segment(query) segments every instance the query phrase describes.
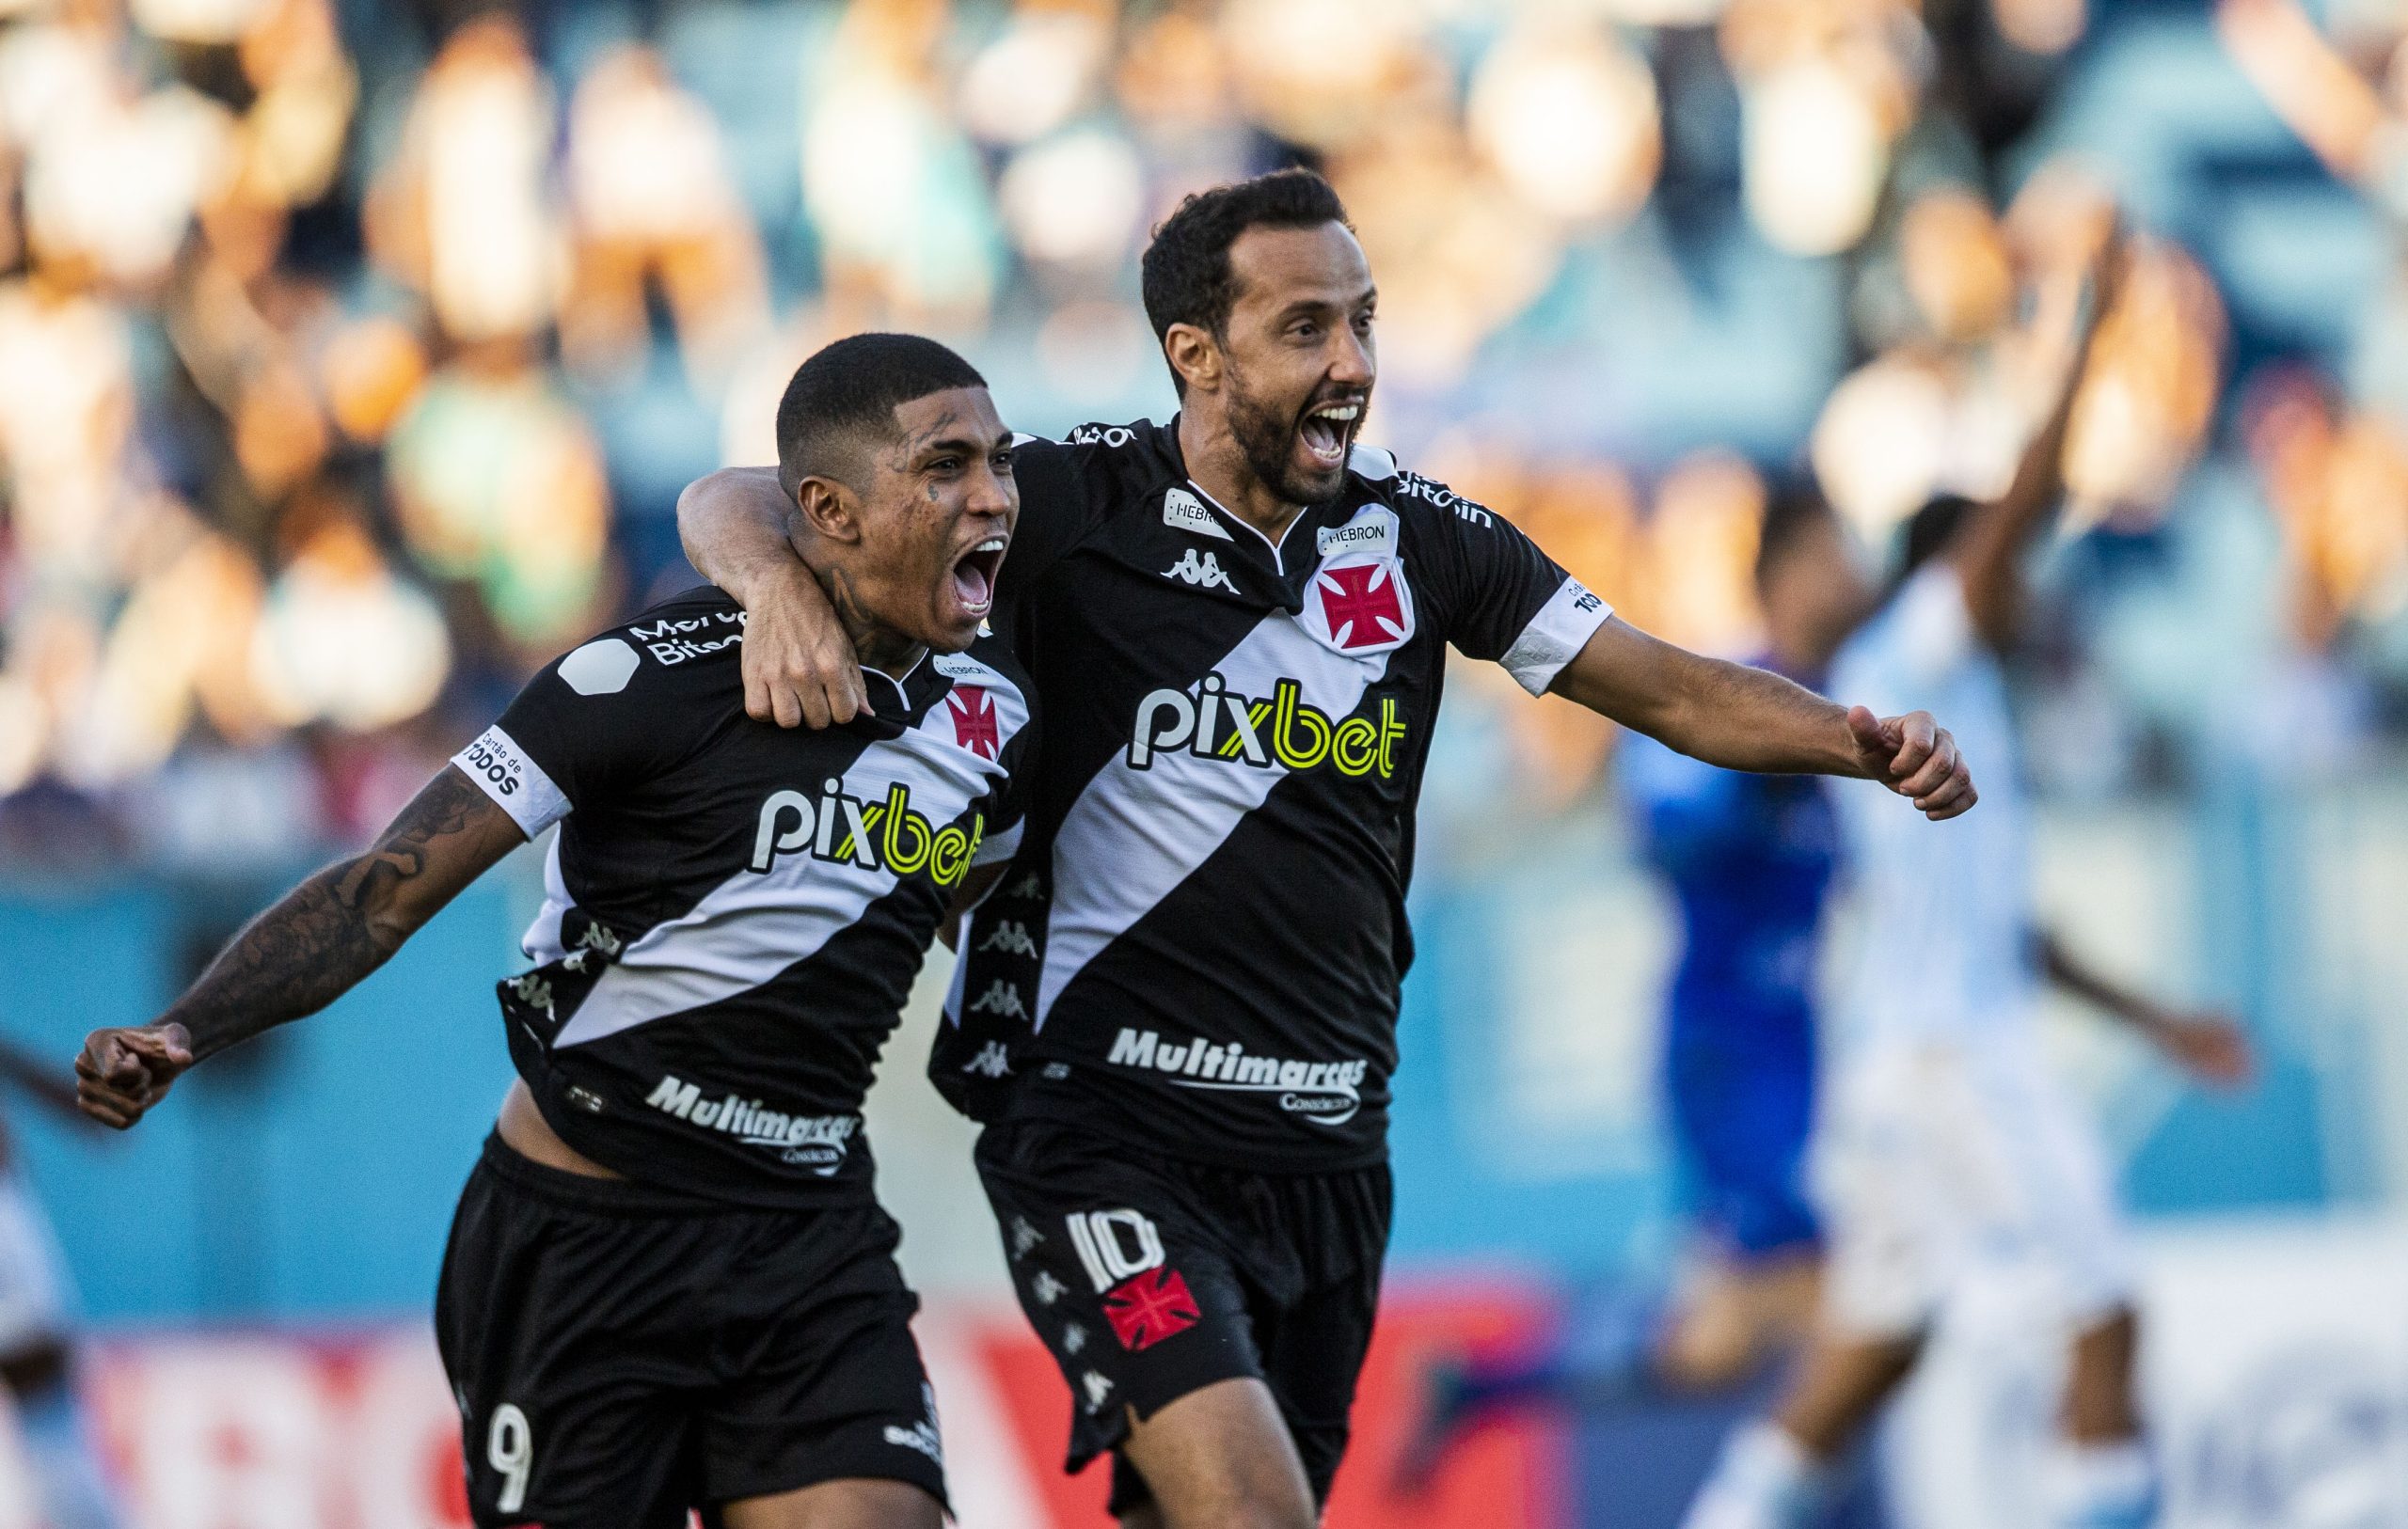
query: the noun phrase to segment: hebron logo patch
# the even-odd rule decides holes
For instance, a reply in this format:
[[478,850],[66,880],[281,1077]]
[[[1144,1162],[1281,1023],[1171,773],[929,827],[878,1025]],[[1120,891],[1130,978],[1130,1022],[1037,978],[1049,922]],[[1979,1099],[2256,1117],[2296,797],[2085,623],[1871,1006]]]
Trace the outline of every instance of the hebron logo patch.
[[623,690],[642,661],[635,649],[618,638],[605,638],[584,644],[562,659],[557,670],[560,678],[580,696],[613,694]]
[[1195,693],[1164,687],[1140,700],[1126,757],[1131,769],[1148,770],[1159,752],[1181,749],[1199,758],[1266,767],[1275,763],[1291,771],[1306,771],[1328,763],[1342,774],[1358,777],[1376,772],[1384,780],[1394,774],[1398,746],[1409,732],[1393,697],[1381,698],[1378,721],[1362,716],[1337,720],[1303,700],[1301,681],[1279,678],[1269,699],[1250,698],[1228,691],[1217,671],[1200,681]]
[[884,801],[871,802],[845,794],[842,781],[832,778],[825,781],[816,799],[794,790],[780,790],[765,799],[759,811],[750,869],[759,874],[770,871],[781,855],[800,853],[833,864],[891,873],[898,878],[925,872],[941,889],[959,885],[983,837],[984,814],[974,814],[968,829],[955,824],[940,828],[911,806],[911,789],[900,782],[889,785]]
[[1104,1296],[1103,1310],[1116,1336],[1126,1349],[1140,1352],[1196,1326],[1201,1319],[1200,1310],[1182,1277],[1175,1269],[1159,1269],[1134,1276]]
[[1191,1088],[1262,1093],[1275,1096],[1280,1108],[1319,1125],[1335,1126],[1352,1119],[1360,1110],[1360,1090],[1369,1076],[1367,1061],[1314,1062],[1245,1053],[1242,1044],[1212,1045],[1199,1038],[1181,1043],[1165,1042],[1157,1031],[1121,1028],[1105,1061],[1110,1064],[1155,1071],[1174,1085]]
[[1380,506],[1365,506],[1343,526],[1321,528],[1316,534],[1316,553],[1321,558],[1360,553],[1386,557],[1395,555],[1400,545],[1400,523],[1394,512]]
[[1211,552],[1199,553],[1192,547],[1187,549],[1180,560],[1164,572],[1164,576],[1181,580],[1191,585],[1206,589],[1219,588],[1236,593],[1236,587],[1218,563],[1216,555]]
[[1167,492],[1164,504],[1163,518],[1164,525],[1173,528],[1227,541],[1233,540],[1229,532],[1217,522],[1203,503],[1193,494],[1182,488],[1174,487]]
[[982,758],[992,760],[998,756],[1001,745],[999,721],[995,705],[985,687],[957,684],[944,698],[952,718],[956,740],[958,745]]
[[1365,558],[1343,556],[1322,565],[1307,583],[1304,610],[1298,618],[1316,639],[1342,653],[1370,654],[1395,649],[1409,639],[1415,631],[1414,602],[1400,560],[1391,557]]
[[857,1115],[801,1116],[767,1109],[759,1099],[746,1099],[732,1094],[717,1099],[703,1099],[700,1086],[667,1074],[643,1102],[681,1121],[736,1138],[744,1144],[776,1151],[781,1162],[809,1168],[821,1176],[832,1175],[843,1164],[848,1143],[861,1124]]

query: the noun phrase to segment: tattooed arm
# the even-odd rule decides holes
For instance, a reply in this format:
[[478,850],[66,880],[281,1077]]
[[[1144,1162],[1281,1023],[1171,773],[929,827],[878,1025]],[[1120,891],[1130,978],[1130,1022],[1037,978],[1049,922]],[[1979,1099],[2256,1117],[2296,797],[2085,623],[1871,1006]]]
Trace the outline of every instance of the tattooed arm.
[[250,922],[177,1001],[151,1025],[93,1031],[75,1064],[79,1105],[88,1116],[118,1128],[129,1127],[164,1096],[175,1079],[195,1063],[279,1024],[318,1012],[375,970],[442,906],[526,838],[515,820],[454,766],[447,765],[392,822],[370,850],[321,871]]

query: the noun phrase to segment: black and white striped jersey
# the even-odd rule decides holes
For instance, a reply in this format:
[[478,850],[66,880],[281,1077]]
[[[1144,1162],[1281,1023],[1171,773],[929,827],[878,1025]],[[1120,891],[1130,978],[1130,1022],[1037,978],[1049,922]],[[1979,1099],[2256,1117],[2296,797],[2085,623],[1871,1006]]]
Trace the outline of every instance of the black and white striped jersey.
[[1403,903],[1413,858],[1415,806],[1440,700],[1447,647],[1502,663],[1532,694],[1543,692],[1609,612],[1512,525],[1372,450],[1357,449],[1339,498],[1302,514],[1278,545],[1213,503],[1185,475],[1173,425],[1085,426],[1064,442],[1023,441],[1013,458],[1023,511],[1000,579],[993,626],[1026,664],[1045,701],[1047,741],[1030,798],[1027,833],[999,889],[972,918],[930,1071],[941,1091],[975,1117],[1057,1117],[1176,1156],[1272,1171],[1342,1168],[1383,1157],[1401,978],[1412,955]]
[[868,1194],[872,1167],[859,1114],[877,1060],[949,903],[974,866],[1010,855],[1022,834],[1020,775],[1036,735],[1023,671],[997,639],[983,637],[963,654],[930,654],[901,681],[867,671],[876,716],[821,732],[779,729],[745,716],[739,661],[744,615],[731,598],[708,586],[658,605],[547,665],[494,725],[452,760],[533,838],[559,822],[546,862],[547,902],[523,941],[535,968],[499,985],[512,1057],[550,1125],[578,1152],[631,1178],[721,1201],[753,1205],[822,1204]]

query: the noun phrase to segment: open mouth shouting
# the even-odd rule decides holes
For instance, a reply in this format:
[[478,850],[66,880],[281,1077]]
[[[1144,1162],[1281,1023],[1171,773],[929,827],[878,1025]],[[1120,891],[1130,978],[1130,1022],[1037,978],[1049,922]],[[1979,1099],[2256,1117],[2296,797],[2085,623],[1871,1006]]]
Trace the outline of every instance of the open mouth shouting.
[[1343,467],[1352,439],[1360,422],[1366,401],[1361,395],[1356,395],[1311,405],[1300,418],[1296,433],[1309,465],[1308,471],[1323,477]]
[[989,536],[963,550],[953,565],[950,589],[963,616],[972,622],[983,620],[992,607],[995,583],[1007,545],[1007,537],[1000,534]]

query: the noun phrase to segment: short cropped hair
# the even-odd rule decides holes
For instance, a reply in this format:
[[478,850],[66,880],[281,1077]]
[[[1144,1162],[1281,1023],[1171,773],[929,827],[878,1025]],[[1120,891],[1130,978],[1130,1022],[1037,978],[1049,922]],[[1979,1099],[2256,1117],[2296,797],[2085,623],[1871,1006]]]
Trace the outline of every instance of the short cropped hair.
[[1175,324],[1186,323],[1222,336],[1237,294],[1229,260],[1230,248],[1247,229],[1257,227],[1297,229],[1335,222],[1350,227],[1340,198],[1325,180],[1307,168],[1286,168],[1189,196],[1157,229],[1141,260],[1142,294],[1148,316],[1159,339]]
[[908,334],[876,332],[856,335],[831,343],[810,356],[792,376],[777,407],[776,431],[781,483],[791,497],[805,477],[826,476],[851,483],[862,444],[894,440],[895,408],[938,391],[988,386],[982,375],[955,351],[930,339]]

